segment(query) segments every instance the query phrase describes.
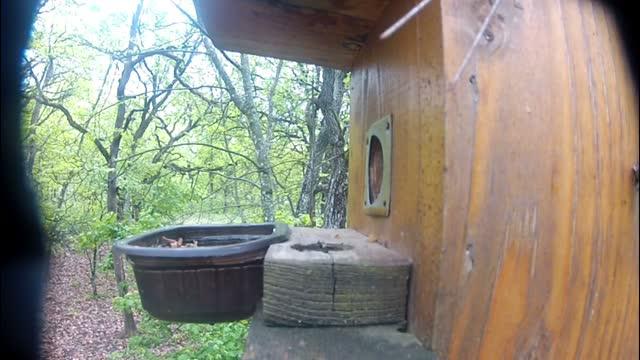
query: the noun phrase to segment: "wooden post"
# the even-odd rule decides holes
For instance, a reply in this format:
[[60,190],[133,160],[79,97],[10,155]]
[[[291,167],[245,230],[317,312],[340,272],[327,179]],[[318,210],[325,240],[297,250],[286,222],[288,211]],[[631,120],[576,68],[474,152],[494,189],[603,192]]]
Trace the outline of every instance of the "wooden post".
[[411,260],[378,244],[368,241],[365,236],[355,231],[346,229],[333,230],[325,229],[294,228],[289,242],[272,245],[266,255],[264,265],[264,284],[263,309],[265,321],[270,324],[292,326],[346,326],[376,324],[405,324],[408,283],[411,267]]

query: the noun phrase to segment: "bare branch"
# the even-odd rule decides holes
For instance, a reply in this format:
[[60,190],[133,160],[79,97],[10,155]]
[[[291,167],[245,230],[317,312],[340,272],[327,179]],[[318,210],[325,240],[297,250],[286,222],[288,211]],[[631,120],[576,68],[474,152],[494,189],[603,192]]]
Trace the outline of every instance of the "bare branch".
[[[62,112],[70,126],[75,129],[83,135],[89,133],[89,131],[81,125],[74,120],[72,115],[67,108],[60,104],[53,103],[48,100],[40,94],[34,98],[39,102],[46,106],[53,108]],[[109,153],[99,139],[93,138],[94,143],[103,157],[108,161],[109,159]]]
[[[173,144],[169,147],[195,146],[200,146],[207,147],[237,156],[238,156],[248,161],[252,164],[257,168],[260,169],[259,165],[253,160],[247,156],[237,152],[206,143],[194,142],[189,142],[185,143]],[[118,159],[118,162],[125,161],[138,157],[147,153],[163,150],[163,147],[145,150],[140,152],[129,156],[125,158]]]
[[[196,28],[203,34],[213,43],[213,39],[209,35],[205,28],[195,19],[187,12],[183,8],[178,5],[172,0],[177,9],[187,17],[192,25]],[[240,65],[229,57],[223,50],[219,50],[225,59],[231,63],[235,67],[240,70]],[[213,45],[218,48],[215,44]]]

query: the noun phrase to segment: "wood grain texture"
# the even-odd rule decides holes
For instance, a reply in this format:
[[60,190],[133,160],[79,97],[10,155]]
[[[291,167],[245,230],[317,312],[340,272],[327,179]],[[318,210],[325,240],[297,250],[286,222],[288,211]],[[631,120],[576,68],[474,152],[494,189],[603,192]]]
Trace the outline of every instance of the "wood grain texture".
[[347,15],[357,18],[366,19],[374,22],[379,19],[384,9],[392,0],[282,0],[283,2],[301,7],[327,11],[340,14]]
[[[351,229],[319,229],[293,228],[288,242],[272,245],[267,252],[264,263],[264,294],[263,299],[264,319],[270,324],[293,326],[361,325],[399,323],[405,323],[408,283],[411,270],[411,259],[369,241],[365,236]],[[345,249],[335,251],[299,250],[301,246],[314,246],[320,243],[338,245]]]
[[[414,259],[409,316],[410,330],[426,343],[431,337],[434,315],[442,230],[444,143],[444,96],[441,21],[439,2],[434,1],[412,21],[386,41],[378,41],[378,35],[416,4],[412,1],[395,1],[390,4],[366,46],[354,64],[351,98],[351,121],[348,222],[350,226],[368,235],[379,242]],[[370,124],[388,114],[393,116],[393,139],[390,213],[388,217],[372,217],[364,213],[364,205],[365,135]]]
[[[454,359],[487,358],[548,358],[623,359],[638,358],[638,197],[631,180],[630,169],[638,160],[638,92],[632,86],[612,18],[593,2],[559,1],[442,1],[447,98],[444,233],[433,347],[444,357]],[[460,69],[478,31],[494,3],[498,8],[464,68]]]
[[[444,1],[434,3],[387,41],[379,42],[372,36],[354,64],[350,170],[349,225],[414,258],[409,329],[444,358],[530,358],[638,358],[638,196],[631,179],[631,166],[638,161],[638,93],[633,87],[612,19],[600,8],[588,2],[535,1]],[[389,112],[394,116],[394,136],[391,213],[389,218],[370,218],[362,213],[363,161],[363,136],[369,124]],[[390,4],[375,33],[412,6],[411,1]],[[486,28],[480,29],[496,3]]]
[[[381,42],[376,36],[416,4],[416,0],[391,1],[377,22],[348,15],[269,2],[220,0],[212,2],[196,2],[218,18],[205,21],[223,48],[344,68],[353,66],[350,143],[348,216],[350,226],[414,260],[409,310],[409,329],[444,358],[554,358],[639,358],[639,271],[638,194],[632,182],[631,167],[638,162],[638,92],[632,83],[613,19],[590,1],[532,0],[435,0],[391,37]],[[364,214],[364,136],[369,125],[388,113],[394,117],[390,216],[378,219]],[[355,41],[352,48],[344,46],[345,41]]]
[[290,1],[286,2],[251,0],[195,0],[196,9],[200,20],[205,26],[215,45],[221,49],[302,62],[312,63],[340,69],[349,69],[355,57],[365,41],[374,24],[371,18],[375,13],[380,13],[385,1],[373,0],[360,2],[356,1],[339,2],[330,7],[328,2],[320,2],[311,8],[295,5],[310,5],[305,1]]

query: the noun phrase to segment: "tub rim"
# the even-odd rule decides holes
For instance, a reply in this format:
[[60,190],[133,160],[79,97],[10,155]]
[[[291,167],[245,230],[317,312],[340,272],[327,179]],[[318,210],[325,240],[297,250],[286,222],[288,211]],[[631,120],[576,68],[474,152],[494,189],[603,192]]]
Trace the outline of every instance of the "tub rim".
[[[279,222],[267,222],[265,223],[239,224],[208,224],[178,225],[168,226],[153,230],[148,231],[141,234],[132,236],[116,242],[113,246],[113,250],[124,254],[130,257],[165,258],[222,258],[231,257],[261,250],[266,250],[271,244],[283,242],[288,240],[290,231],[287,224]],[[260,237],[260,238],[242,243],[216,246],[207,246],[191,248],[165,248],[130,245],[133,242],[145,239],[149,237],[158,236],[164,233],[188,229],[204,231],[211,229],[226,228],[234,228],[247,229],[262,226],[269,226],[273,226],[273,232]]]

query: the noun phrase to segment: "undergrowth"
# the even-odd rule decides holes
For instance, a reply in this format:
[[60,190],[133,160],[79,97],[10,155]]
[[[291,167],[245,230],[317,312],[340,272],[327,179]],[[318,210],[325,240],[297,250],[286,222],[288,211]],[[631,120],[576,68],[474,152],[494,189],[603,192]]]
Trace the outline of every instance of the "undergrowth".
[[193,359],[214,360],[229,360],[240,359],[243,353],[248,327],[248,321],[243,321],[213,324],[174,323],[155,319],[141,308],[138,294],[134,292],[123,298],[116,298],[113,305],[120,310],[128,306],[139,315],[138,330],[137,334],[129,338],[125,349],[111,354],[109,359],[114,360],[134,359],[139,360],[166,359],[173,360],[189,360]]

